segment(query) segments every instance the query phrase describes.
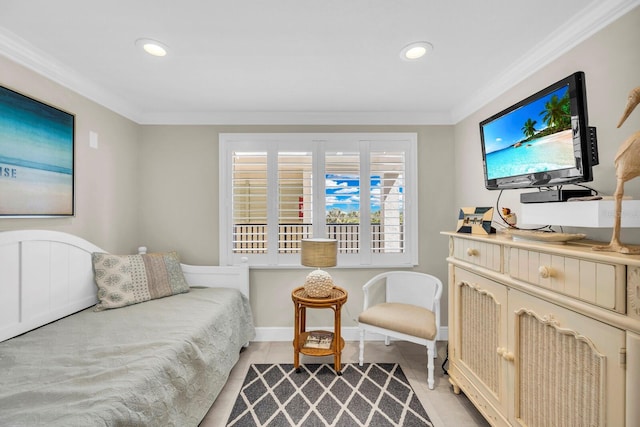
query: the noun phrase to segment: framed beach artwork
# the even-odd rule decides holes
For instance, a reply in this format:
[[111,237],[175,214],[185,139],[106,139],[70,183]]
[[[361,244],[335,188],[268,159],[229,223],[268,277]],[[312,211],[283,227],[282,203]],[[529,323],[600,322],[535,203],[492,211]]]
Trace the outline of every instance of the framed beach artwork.
[[495,233],[495,229],[491,226],[493,215],[493,207],[462,207],[459,212],[457,228],[457,232],[462,233],[483,234],[487,235],[488,234]]
[[74,115],[11,90],[0,86],[0,217],[42,217],[73,216],[75,212],[74,195],[74,153],[75,119]]

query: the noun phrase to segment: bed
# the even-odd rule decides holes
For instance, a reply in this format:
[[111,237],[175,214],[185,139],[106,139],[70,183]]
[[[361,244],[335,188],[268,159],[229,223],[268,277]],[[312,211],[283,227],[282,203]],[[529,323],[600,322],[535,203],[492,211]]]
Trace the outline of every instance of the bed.
[[0,233],[0,425],[23,426],[86,426],[155,425],[198,426],[222,388],[239,357],[239,351],[255,337],[249,300],[249,274],[247,265],[223,267],[179,265],[189,291],[116,308],[96,311],[98,301],[92,254],[105,252],[98,247],[76,236],[54,231],[21,230]]

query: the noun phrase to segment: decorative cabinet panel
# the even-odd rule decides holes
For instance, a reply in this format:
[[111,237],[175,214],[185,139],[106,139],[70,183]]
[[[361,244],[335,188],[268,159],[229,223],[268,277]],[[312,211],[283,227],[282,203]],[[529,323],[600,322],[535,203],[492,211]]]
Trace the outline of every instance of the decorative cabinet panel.
[[611,396],[623,396],[625,392],[625,367],[621,357],[625,347],[625,332],[603,323],[515,290],[510,290],[509,295],[509,330],[512,334],[508,349],[514,356],[512,364],[514,389],[513,398],[514,419],[526,426],[619,426],[624,425],[624,401]]
[[[450,288],[449,302],[453,302],[453,318],[449,324],[449,332],[453,329],[452,320],[455,325],[456,335],[449,335],[449,353],[451,362],[450,371],[454,364],[468,385],[467,387],[461,386],[467,394],[489,421],[495,424],[501,417],[500,413],[507,413],[508,377],[503,361],[496,349],[508,347],[507,320],[507,287],[462,269],[455,268],[455,283]],[[453,383],[455,391],[459,392],[458,383]],[[469,394],[470,386],[473,390],[473,396]]]
[[[640,426],[640,410],[636,401],[640,387],[640,314],[640,257],[592,252],[587,245],[556,245],[518,241],[499,236],[461,236],[456,233],[443,233],[450,235],[449,278],[449,373],[454,392],[463,391],[491,424],[498,426]],[[469,248],[491,248],[499,260],[486,264],[466,255]]]

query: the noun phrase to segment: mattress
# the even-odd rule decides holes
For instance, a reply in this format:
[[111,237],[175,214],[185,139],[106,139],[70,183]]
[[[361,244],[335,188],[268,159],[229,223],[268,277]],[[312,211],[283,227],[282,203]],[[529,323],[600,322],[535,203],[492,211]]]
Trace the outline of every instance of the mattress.
[[192,288],[190,292],[112,310],[97,312],[90,308],[4,342],[0,344],[0,425],[21,426],[197,426],[223,387],[243,345],[255,337],[249,300],[239,291],[225,288]]

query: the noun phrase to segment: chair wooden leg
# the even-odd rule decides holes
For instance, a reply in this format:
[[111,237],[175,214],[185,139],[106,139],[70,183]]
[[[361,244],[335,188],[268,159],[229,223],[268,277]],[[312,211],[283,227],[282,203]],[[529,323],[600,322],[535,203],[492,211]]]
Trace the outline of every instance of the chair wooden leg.
[[435,348],[435,342],[428,342],[426,348],[427,346],[428,378],[428,388],[433,390],[434,386],[434,368]]
[[359,353],[359,366],[363,366],[364,360],[364,346],[365,330],[361,328],[360,333]]

